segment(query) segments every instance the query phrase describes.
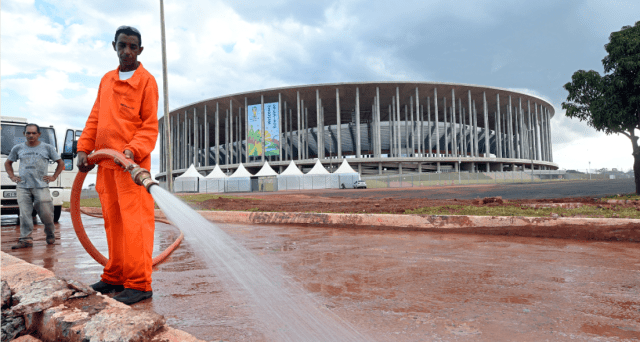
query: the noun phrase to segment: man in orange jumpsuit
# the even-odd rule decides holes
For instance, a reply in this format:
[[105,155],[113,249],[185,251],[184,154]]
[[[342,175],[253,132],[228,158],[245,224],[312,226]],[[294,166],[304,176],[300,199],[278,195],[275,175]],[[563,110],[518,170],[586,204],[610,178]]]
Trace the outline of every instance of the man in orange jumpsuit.
[[[117,29],[112,45],[119,58],[119,68],[107,73],[101,80],[96,100],[77,145],[78,155],[78,166],[82,172],[93,168],[87,162],[87,155],[95,150],[112,149],[123,152],[125,156],[147,170],[151,167],[151,153],[155,146],[158,134],[157,106],[159,97],[156,80],[136,59],[143,51],[140,32],[133,27],[123,26]],[[109,260],[103,271],[100,281],[92,285],[93,289],[102,293],[123,291],[113,298],[128,305],[152,297],[151,281],[154,228],[154,200],[144,187],[135,184],[130,174],[110,160],[104,160],[99,163],[96,186],[101,202],[109,251]]]

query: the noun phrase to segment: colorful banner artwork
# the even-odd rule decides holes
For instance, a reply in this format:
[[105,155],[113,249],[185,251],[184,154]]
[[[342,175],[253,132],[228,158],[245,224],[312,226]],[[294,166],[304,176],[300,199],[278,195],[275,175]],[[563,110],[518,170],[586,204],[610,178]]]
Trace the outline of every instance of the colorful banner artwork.
[[[274,156],[279,155],[279,119],[278,102],[272,103],[265,103],[265,135],[266,145],[265,156]],[[262,123],[262,117],[261,104],[248,106],[248,124],[249,128],[248,141],[249,156],[257,157],[262,155],[262,150],[264,146],[262,142],[262,133],[261,129]]]

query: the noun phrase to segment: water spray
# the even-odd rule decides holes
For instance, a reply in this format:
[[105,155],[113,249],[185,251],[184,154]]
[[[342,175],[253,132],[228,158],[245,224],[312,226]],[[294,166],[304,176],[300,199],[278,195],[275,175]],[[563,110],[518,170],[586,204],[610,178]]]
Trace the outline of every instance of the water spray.
[[[79,240],[86,251],[97,262],[106,267],[108,259],[99,252],[92,243],[86,233],[80,215],[81,211],[80,206],[81,188],[88,172],[78,172],[74,181],[72,188],[70,202],[70,212],[74,229]],[[133,162],[120,152],[110,149],[104,149],[91,153],[87,158],[89,164],[94,165],[100,161],[105,160],[118,161],[114,164],[121,166],[126,171],[130,173],[134,182],[139,185],[144,187],[149,192],[152,187],[158,185],[158,182],[153,179],[149,171],[141,167]],[[180,230],[180,237],[164,251],[153,259],[154,266],[162,262],[177,248],[184,238],[184,234]],[[168,224],[172,224],[168,220],[156,219],[156,221]]]

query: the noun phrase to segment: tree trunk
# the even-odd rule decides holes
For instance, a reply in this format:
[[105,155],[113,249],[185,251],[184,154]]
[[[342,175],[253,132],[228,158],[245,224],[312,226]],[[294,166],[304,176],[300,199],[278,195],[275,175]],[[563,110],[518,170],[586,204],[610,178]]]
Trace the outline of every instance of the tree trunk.
[[640,195],[640,147],[638,144],[638,137],[634,136],[632,136],[633,153],[634,161],[634,175],[635,181],[636,195]]

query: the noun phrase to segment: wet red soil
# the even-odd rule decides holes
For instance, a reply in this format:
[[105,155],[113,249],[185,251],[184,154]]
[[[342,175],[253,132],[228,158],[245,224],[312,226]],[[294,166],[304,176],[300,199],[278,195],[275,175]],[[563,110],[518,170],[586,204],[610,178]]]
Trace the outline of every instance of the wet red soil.
[[[312,227],[248,226],[224,224],[219,226],[271,266],[280,269],[321,305],[329,309],[372,341],[453,341],[640,340],[640,250],[637,243],[619,242],[597,242],[505,236],[445,234],[418,232],[357,230]],[[222,285],[215,268],[202,262],[188,241],[162,264],[155,268],[153,276],[154,297],[133,306],[140,310],[150,309],[166,316],[169,325],[186,331],[204,340],[248,341],[264,341],[264,327],[252,317],[253,304],[233,295],[234,291]],[[68,213],[64,212],[57,233],[59,240],[54,246],[46,246],[42,225],[34,232],[34,247],[30,249],[10,250],[19,235],[19,228],[3,217],[2,236],[2,251],[49,269],[60,275],[91,284],[98,279],[101,269],[83,250],[74,234]],[[106,243],[100,219],[83,216],[83,222],[94,244],[106,255]],[[157,224],[155,256],[178,236],[177,229],[164,224]]]
[[[408,210],[426,207],[447,206],[465,206],[488,207],[506,206],[518,208],[536,206],[562,206],[566,207],[589,206],[610,209],[632,207],[640,211],[640,201],[629,201],[629,203],[605,203],[594,197],[570,197],[546,199],[504,199],[500,196],[492,197],[479,197],[471,199],[460,199],[455,196],[466,197],[472,192],[481,195],[483,188],[492,188],[492,186],[450,187],[446,189],[450,195],[446,198],[440,198],[432,193],[435,189],[429,188],[385,189],[345,190],[284,191],[271,193],[228,194],[233,197],[221,197],[200,202],[189,203],[195,208],[201,210],[228,210],[284,212],[363,213],[404,213]],[[448,214],[455,215],[457,210],[452,208]],[[441,187],[438,191],[444,191]]]

